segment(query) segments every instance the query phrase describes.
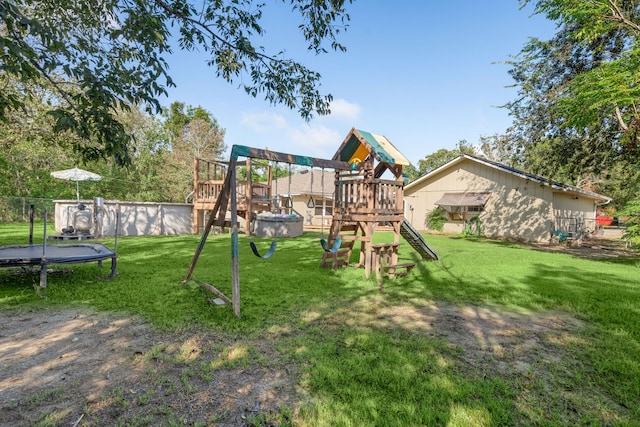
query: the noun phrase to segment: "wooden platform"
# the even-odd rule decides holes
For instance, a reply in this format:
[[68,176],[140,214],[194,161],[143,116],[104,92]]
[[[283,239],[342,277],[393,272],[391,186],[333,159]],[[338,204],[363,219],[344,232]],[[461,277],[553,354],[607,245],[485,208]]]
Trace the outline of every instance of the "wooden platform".
[[62,234],[60,235],[53,235],[47,236],[47,239],[53,241],[80,241],[84,240],[93,239],[94,237],[93,235],[85,234]]

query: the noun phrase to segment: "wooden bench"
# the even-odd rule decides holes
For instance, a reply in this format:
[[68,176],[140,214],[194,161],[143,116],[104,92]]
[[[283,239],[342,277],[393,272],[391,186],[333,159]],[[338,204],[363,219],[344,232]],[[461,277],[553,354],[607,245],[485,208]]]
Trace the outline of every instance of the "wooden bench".
[[408,275],[410,272],[416,265],[415,263],[404,263],[400,264],[390,265],[385,265],[381,266],[381,270],[385,272],[388,277],[392,278],[396,276],[400,277]]

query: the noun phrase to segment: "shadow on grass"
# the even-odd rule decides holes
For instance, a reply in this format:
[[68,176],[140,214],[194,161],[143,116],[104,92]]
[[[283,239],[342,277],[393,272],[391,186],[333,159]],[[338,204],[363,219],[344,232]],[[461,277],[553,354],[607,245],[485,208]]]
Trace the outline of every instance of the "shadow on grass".
[[[322,255],[318,233],[307,233],[299,239],[279,239],[276,254],[266,260],[252,256],[247,237],[240,236],[239,258],[242,318],[237,320],[229,306],[215,306],[206,301],[211,295],[195,284],[181,285],[199,241],[197,236],[122,238],[118,244],[118,278],[108,282],[97,280],[101,270],[94,265],[78,265],[74,274],[51,278],[45,301],[37,299],[31,287],[36,277],[18,277],[0,273],[0,307],[82,304],[103,310],[135,312],[161,328],[184,328],[195,325],[242,337],[263,338],[277,342],[282,353],[304,368],[300,385],[311,394],[312,405],[307,406],[302,416],[313,425],[440,425],[452,424],[503,425],[582,420],[584,413],[558,415],[554,420],[522,409],[516,396],[521,378],[504,375],[486,375],[487,370],[471,369],[460,360],[464,349],[452,344],[447,336],[413,327],[425,318],[404,316],[410,324],[400,324],[387,312],[394,309],[411,314],[435,299],[460,304],[488,304],[537,310],[543,308],[565,310],[602,324],[605,331],[623,327],[630,320],[631,343],[638,343],[637,277],[625,276],[619,264],[611,263],[607,272],[590,261],[577,262],[560,254],[537,253],[510,243],[448,239],[440,236],[427,239],[441,256],[442,262],[420,262],[411,275],[386,282],[381,291],[374,278],[365,281],[363,269],[347,268],[335,271],[318,268]],[[211,284],[231,296],[231,248],[229,235],[209,237],[194,272],[194,278]],[[609,366],[599,363],[609,355],[601,350],[589,360],[604,369],[588,377],[600,376],[613,384],[619,369],[637,363],[637,356],[629,354],[621,365]],[[607,394],[629,409],[640,402],[632,379]],[[400,262],[417,260],[406,244],[401,251]],[[596,411],[587,415],[602,425],[608,421]],[[588,341],[598,348],[605,346],[599,335]],[[260,248],[268,248],[270,239],[254,239]],[[463,334],[473,335],[472,325],[462,324]],[[633,344],[618,346],[619,350],[632,350]],[[565,402],[557,389],[559,405]],[[480,362],[492,363],[491,357]],[[485,336],[476,339],[491,341]]]

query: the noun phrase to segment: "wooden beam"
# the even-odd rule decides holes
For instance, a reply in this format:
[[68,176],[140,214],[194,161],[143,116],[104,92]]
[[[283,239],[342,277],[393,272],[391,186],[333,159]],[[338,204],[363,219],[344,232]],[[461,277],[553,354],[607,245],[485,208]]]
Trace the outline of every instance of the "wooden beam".
[[[185,278],[182,283],[185,284],[192,274],[194,270],[210,231],[214,224],[218,213],[222,210],[222,217],[223,221],[227,206],[230,187],[231,183],[229,173],[225,179],[225,183],[221,192],[212,210],[202,235],[201,239],[192,259],[191,263]],[[235,193],[235,186],[233,190]],[[224,198],[224,204],[222,203]]]
[[307,156],[278,152],[239,145],[233,145],[231,152],[231,157],[235,159],[241,156],[245,157],[254,158],[299,165],[338,170],[352,170],[353,166],[348,162],[324,159]]
[[231,234],[232,280],[232,303],[234,314],[240,319],[240,290],[239,267],[238,253],[239,251],[237,213],[236,175],[236,159],[232,156],[229,167],[228,176],[231,176],[229,181],[231,204]]

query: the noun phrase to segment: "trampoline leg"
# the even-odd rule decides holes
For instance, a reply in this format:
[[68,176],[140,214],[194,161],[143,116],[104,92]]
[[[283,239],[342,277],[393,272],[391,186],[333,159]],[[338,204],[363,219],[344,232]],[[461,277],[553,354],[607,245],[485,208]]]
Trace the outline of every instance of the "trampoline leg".
[[114,256],[111,260],[111,272],[109,277],[112,278],[116,277],[117,275],[116,269],[117,261],[116,257]]
[[46,262],[41,264],[40,279],[40,284],[39,295],[40,297],[44,297],[44,292],[46,288],[47,284],[47,266]]

